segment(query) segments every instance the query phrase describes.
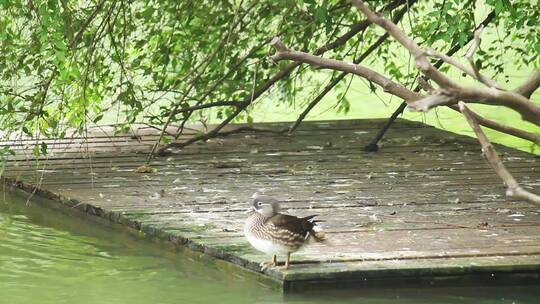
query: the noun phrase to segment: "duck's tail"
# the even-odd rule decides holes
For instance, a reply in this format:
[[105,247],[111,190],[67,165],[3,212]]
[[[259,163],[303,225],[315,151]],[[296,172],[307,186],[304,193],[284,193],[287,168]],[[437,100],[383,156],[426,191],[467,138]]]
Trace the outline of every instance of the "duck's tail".
[[313,238],[316,242],[323,242],[327,241],[326,234],[323,229],[319,226],[315,225],[312,230],[311,234]]
[[312,227],[309,234],[315,242],[323,242],[327,240],[325,231],[316,223],[323,222],[325,221],[321,220],[316,220],[312,219],[317,215],[312,215],[305,218],[308,221],[312,224]]

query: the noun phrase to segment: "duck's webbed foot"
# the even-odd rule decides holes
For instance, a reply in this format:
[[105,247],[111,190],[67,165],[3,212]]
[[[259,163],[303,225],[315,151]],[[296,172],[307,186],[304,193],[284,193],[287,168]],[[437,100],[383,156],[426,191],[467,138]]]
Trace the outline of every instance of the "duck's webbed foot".
[[272,260],[269,262],[265,261],[260,263],[261,271],[263,272],[267,269],[269,268],[273,268],[277,266],[277,256],[275,255],[273,255]]

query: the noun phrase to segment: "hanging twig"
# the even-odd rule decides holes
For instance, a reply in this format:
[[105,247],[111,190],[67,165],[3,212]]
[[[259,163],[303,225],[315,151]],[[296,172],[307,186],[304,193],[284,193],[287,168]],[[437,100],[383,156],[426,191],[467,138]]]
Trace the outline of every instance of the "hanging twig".
[[248,7],[245,11],[239,18],[232,23],[227,33],[221,40],[217,47],[213,51],[205,60],[202,65],[198,70],[198,72],[189,84],[185,94],[184,94],[179,102],[174,105],[172,110],[169,115],[163,127],[163,130],[158,138],[154,144],[146,160],[146,164],[148,164],[152,158],[157,148],[160,144],[163,137],[168,126],[172,121],[175,114],[174,113],[183,103],[197,83],[200,78],[210,64],[221,50],[228,40],[234,28],[236,28],[241,22],[243,18],[247,16],[250,11],[254,8],[257,2]]
[[511,198],[522,199],[540,206],[540,196],[529,192],[520,187],[520,186],[510,173],[506,168],[498,156],[496,151],[480,127],[471,111],[466,107],[465,103],[460,101],[458,104],[460,110],[476,135],[478,140],[480,143],[483,155],[488,162],[497,174],[503,181],[506,186],[506,195]]

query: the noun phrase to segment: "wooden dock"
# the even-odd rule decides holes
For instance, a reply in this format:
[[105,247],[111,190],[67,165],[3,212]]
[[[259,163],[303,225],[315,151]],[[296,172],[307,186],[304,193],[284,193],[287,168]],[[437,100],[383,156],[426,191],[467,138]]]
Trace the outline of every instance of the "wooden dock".
[[[182,245],[258,273],[259,263],[269,258],[252,249],[243,236],[244,211],[253,192],[260,189],[283,200],[284,210],[295,215],[318,214],[328,235],[329,243],[312,245],[293,255],[291,268],[287,271],[268,270],[262,275],[272,278],[288,292],[321,285],[343,285],[368,286],[380,284],[466,282],[473,278],[485,283],[504,278],[524,278],[528,281],[540,282],[540,207],[523,202],[505,200],[503,184],[482,157],[476,140],[436,129],[419,123],[400,120],[390,130],[378,153],[363,152],[362,148],[382,125],[384,120],[348,120],[344,121],[306,122],[292,136],[261,133],[240,133],[194,145],[152,161],[151,166],[156,172],[137,173],[137,168],[145,162],[146,155],[158,135],[155,129],[139,129],[133,134],[113,135],[109,128],[92,130],[89,137],[47,141],[49,154],[38,162],[34,162],[31,149],[34,141],[4,140],[0,144],[17,148],[17,155],[8,162],[3,181],[29,192],[48,197],[76,209],[126,225],[152,236]],[[507,166],[524,188],[538,192],[540,188],[540,169],[536,156],[502,146],[496,146]],[[264,128],[282,128],[285,123],[259,124]]]

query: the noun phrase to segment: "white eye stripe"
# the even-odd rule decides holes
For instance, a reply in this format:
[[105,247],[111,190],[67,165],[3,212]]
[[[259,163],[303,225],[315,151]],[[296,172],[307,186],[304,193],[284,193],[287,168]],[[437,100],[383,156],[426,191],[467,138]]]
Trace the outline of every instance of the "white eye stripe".
[[258,207],[259,206],[262,206],[264,204],[261,202],[257,202]]

